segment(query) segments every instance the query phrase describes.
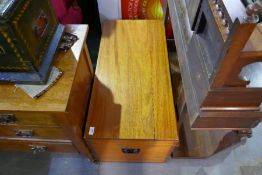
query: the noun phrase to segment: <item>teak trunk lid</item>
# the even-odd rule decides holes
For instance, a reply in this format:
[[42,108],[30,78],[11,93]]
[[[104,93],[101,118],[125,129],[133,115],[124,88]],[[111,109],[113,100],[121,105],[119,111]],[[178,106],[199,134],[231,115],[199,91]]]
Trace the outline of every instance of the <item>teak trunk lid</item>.
[[91,139],[127,139],[168,140],[173,141],[178,140],[176,121],[176,117],[173,100],[170,77],[168,57],[165,38],[164,26],[162,21],[154,20],[114,21],[105,23],[100,48],[89,112],[86,130],[86,138]]

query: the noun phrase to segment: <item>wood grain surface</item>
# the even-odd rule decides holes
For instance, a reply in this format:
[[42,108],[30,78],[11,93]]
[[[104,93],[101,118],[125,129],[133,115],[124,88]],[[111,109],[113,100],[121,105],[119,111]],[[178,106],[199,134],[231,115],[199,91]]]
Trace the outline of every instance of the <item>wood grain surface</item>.
[[[53,127],[31,127],[21,126],[1,126],[0,129],[0,139],[4,139],[8,138],[17,139],[29,140],[40,139],[49,139],[66,140],[70,140],[65,134],[62,129],[63,128]],[[33,132],[32,137],[25,137],[17,135],[16,136],[16,132],[21,131],[26,131],[29,130]]]
[[62,122],[60,121],[61,117],[57,117],[60,115],[54,114],[53,115],[47,112],[43,113],[35,112],[12,112],[6,112],[0,111],[0,114],[4,113],[7,114],[13,114],[15,117],[15,121],[8,125],[26,126],[40,126],[53,127],[57,126],[57,127],[62,125]]
[[[176,118],[173,99],[166,45],[163,21],[152,20],[126,21],[128,20],[108,22],[104,24],[103,32],[94,82],[86,130],[86,138],[142,139],[159,140],[178,140],[176,124]],[[90,127],[94,127],[95,130],[93,134],[89,134]]]
[[262,50],[262,24],[258,25],[257,26],[253,32],[250,38],[246,44],[242,52],[250,52],[254,51],[255,52],[260,52],[261,54]]
[[[97,158],[102,161],[121,162],[162,162],[166,161],[166,160],[171,153],[174,147],[175,143],[171,141],[159,141],[137,140],[119,140],[97,139],[92,139],[88,142],[92,145],[96,145],[95,146],[91,146],[93,150],[96,154]],[[135,154],[129,153],[125,153],[121,150],[124,149],[139,149],[139,153]]]
[[71,142],[67,141],[68,142],[48,142],[40,141],[36,142],[32,141],[22,141],[4,140],[0,140],[0,149],[3,150],[8,150],[25,151],[32,151],[32,149],[31,149],[33,145],[38,146],[46,146],[47,148],[47,152],[60,152],[77,153],[77,151],[74,147]]

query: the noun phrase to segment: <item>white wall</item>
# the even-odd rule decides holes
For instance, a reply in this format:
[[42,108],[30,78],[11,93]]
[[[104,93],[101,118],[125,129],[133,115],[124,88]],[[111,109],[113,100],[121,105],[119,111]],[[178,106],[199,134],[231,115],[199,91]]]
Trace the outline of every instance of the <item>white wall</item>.
[[97,0],[98,4],[100,18],[101,24],[102,26],[103,22],[103,21],[108,20],[121,19],[121,0]]

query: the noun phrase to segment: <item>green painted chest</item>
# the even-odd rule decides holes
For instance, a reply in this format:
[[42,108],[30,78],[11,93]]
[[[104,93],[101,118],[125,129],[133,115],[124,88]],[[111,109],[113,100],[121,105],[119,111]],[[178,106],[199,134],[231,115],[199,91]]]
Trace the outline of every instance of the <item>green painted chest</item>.
[[41,84],[45,82],[47,78],[52,65],[57,46],[63,31],[63,27],[58,24],[56,17],[52,8],[50,0],[0,0],[0,81],[5,81],[29,83]]

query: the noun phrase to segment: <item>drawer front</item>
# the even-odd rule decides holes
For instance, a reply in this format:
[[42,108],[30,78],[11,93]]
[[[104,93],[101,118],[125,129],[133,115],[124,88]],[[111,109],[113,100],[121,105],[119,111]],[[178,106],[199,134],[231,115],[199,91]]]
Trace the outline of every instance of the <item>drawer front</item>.
[[28,140],[39,139],[55,139],[64,140],[68,139],[64,133],[62,128],[52,127],[47,128],[39,127],[35,127],[17,126],[0,126],[0,138],[8,138],[12,139],[17,138]]
[[34,154],[48,152],[61,152],[76,153],[77,151],[74,147],[70,141],[66,142],[43,142],[25,141],[21,141],[5,140],[1,140],[0,138],[0,149],[2,150],[9,151],[7,150],[14,151],[29,151],[33,153]]
[[165,162],[166,160],[170,155],[175,145],[171,142],[166,142],[144,141],[126,141],[116,140],[91,140],[91,139],[87,141],[88,146],[90,147],[93,152],[94,156],[100,161],[125,162]]
[[15,125],[34,126],[61,126],[62,124],[61,117],[58,117],[58,115],[53,115],[45,113],[27,112],[0,112],[0,125]]

